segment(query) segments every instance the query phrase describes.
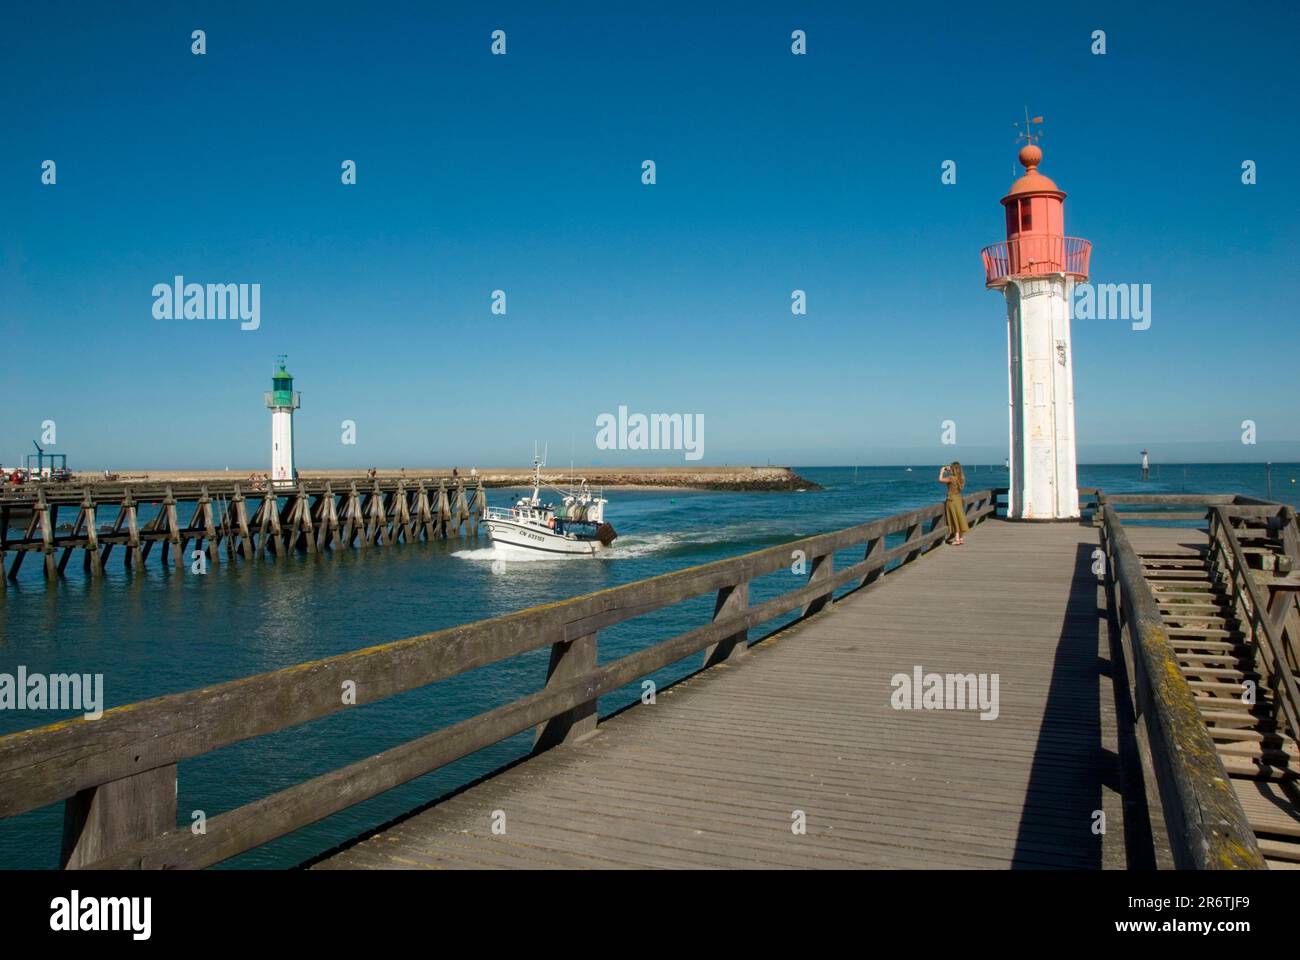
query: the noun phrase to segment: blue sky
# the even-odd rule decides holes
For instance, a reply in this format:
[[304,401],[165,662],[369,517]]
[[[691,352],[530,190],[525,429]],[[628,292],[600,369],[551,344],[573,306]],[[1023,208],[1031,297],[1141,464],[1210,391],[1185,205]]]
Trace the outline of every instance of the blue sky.
[[[74,468],[267,467],[271,416],[262,406],[276,354],[286,353],[304,400],[296,421],[299,467],[517,464],[548,440],[554,462],[681,463],[681,455],[595,450],[595,416],[618,410],[704,414],[706,463],[877,463],[1002,460],[1006,445],[1006,321],[1001,295],[984,290],[978,251],[1004,234],[999,199],[1015,176],[1015,126],[1025,107],[1045,117],[1042,169],[1067,191],[1067,233],[1092,240],[1094,280],[1152,284],[1152,328],[1135,332],[1123,321],[1075,321],[1074,356],[1081,460],[1133,459],[1143,445],[1163,460],[1299,459],[1293,278],[1300,255],[1297,125],[1293,122],[1295,5],[1264,4],[1216,15],[1189,5],[906,5],[884,12],[855,4],[560,4],[547,13],[534,4],[54,4],[0,13],[0,349],[4,352],[0,463],[14,463],[50,418]],[[153,318],[151,288],[179,273],[192,281],[261,283],[261,325]],[[942,420],[957,421],[957,448],[939,445]],[[791,316],[790,292],[807,290],[808,316]],[[507,31],[507,56],[489,54],[492,30]],[[1256,421],[1258,446],[1240,444],[1242,419]],[[808,55],[789,53],[794,28],[807,31]],[[341,445],[341,420],[357,421],[357,445]],[[492,290],[507,291],[508,315],[490,313]],[[43,160],[57,161],[57,185],[39,183]],[[340,163],[357,162],[357,185],[340,184]],[[1107,55],[1090,53],[1092,30],[1106,30]],[[189,52],[194,28],[207,31],[207,54]],[[1244,159],[1257,161],[1258,184],[1241,185]],[[957,162],[957,185],[939,182],[944,160]],[[657,162],[657,184],[640,183],[644,159]]]

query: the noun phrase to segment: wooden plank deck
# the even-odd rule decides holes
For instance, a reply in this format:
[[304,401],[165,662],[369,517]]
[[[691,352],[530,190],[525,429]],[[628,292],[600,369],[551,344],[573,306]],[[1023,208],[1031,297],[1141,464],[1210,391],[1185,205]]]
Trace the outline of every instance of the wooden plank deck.
[[[1016,524],[992,520],[972,530],[966,546],[941,548],[825,612],[751,649],[740,661],[717,666],[659,693],[657,704],[636,706],[602,722],[593,737],[531,758],[321,859],[315,868],[910,867],[1123,867],[1122,812],[1102,593],[1091,569],[1097,531],[1079,524]],[[892,709],[890,679],[919,665],[927,672],[999,675],[999,716],[981,721],[977,711]],[[1108,840],[1092,831],[1097,810],[1106,810]],[[807,814],[806,835],[790,829],[797,809]],[[505,833],[492,832],[494,811],[505,813]]]

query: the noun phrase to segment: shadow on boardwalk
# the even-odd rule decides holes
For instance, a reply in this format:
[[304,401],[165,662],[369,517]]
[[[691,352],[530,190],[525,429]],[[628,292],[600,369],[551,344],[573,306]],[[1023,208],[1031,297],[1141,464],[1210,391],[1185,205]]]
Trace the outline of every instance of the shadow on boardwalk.
[[1099,628],[1104,633],[1106,610],[1098,608],[1098,579],[1093,570],[1092,544],[1084,542],[1076,546],[1073,574],[1063,612],[1040,731],[1035,748],[1012,866],[1019,867],[1051,866],[1041,860],[1040,845],[1077,849],[1078,857],[1066,857],[1060,866],[1101,868],[1102,864],[1101,834],[1093,832],[1102,812],[1102,783],[1118,787],[1118,758],[1102,741],[1100,687],[1107,679],[1109,661],[1098,656]]

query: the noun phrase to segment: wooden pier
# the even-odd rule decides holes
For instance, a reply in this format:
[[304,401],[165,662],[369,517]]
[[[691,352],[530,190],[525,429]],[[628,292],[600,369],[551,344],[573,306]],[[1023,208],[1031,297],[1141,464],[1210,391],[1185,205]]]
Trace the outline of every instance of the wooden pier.
[[[83,568],[92,575],[104,570],[117,546],[127,567],[143,565],[156,545],[163,566],[189,567],[192,550],[201,550],[207,560],[216,565],[224,552],[226,559],[282,556],[293,551],[317,552],[344,547],[372,547],[422,539],[444,538],[465,532],[475,536],[488,501],[481,481],[469,489],[464,479],[402,477],[358,478],[300,481],[288,485],[231,481],[67,485],[33,484],[0,488],[0,567],[7,565],[7,579],[14,580],[28,554],[38,554],[48,578],[62,574],[75,553],[80,553]],[[16,517],[26,519],[24,535],[12,538]],[[64,531],[59,524],[60,514],[73,517]]]
[[[961,549],[951,548],[886,577],[874,594],[839,603],[833,613],[805,621],[722,668],[704,672],[661,693],[655,706],[633,708],[600,724],[596,735],[528,761],[318,862],[317,868],[543,867],[1032,867],[1097,868],[1103,864],[1102,836],[1092,834],[1093,811],[1109,806],[1118,821],[1119,797],[1105,786],[1117,779],[1113,722],[1102,727],[1111,700],[1097,659],[1106,646],[1105,621],[1097,612],[1098,583],[1090,568],[1094,531],[1078,525],[1017,526],[986,522]],[[1000,709],[996,720],[981,720],[978,711],[896,710],[891,707],[892,676],[924,671],[1000,674]],[[1021,585],[1014,597],[987,588],[991,568]],[[505,813],[506,833],[493,834],[493,811]],[[806,833],[793,832],[800,810],[806,818]],[[1122,865],[1122,841],[1111,855]]]
[[[997,519],[998,490],[967,496],[968,544],[950,547],[939,505],[527,610],[106,712],[98,721],[76,720],[0,737],[0,818],[59,801],[65,802],[64,863],[70,867],[200,867],[226,860],[523,731],[535,730],[534,756],[317,858],[316,868],[589,867],[1106,867],[1257,868],[1300,866],[1295,680],[1300,634],[1296,516],[1290,507],[1239,497],[1113,497],[1090,491],[1091,522],[1036,524]],[[180,761],[545,647],[551,662],[535,693],[209,819],[204,835],[176,823],[176,777]],[[608,663],[596,658],[600,630],[699,595],[716,595],[711,621]],[[700,654],[703,668],[653,697],[597,722],[596,700],[675,662]],[[901,703],[899,680],[931,672],[984,691],[977,678],[998,679],[992,701]],[[750,584],[774,574],[790,577],[790,590],[751,604]],[[762,639],[753,630],[791,611],[797,622]],[[343,679],[356,683],[357,705],[339,703]]]

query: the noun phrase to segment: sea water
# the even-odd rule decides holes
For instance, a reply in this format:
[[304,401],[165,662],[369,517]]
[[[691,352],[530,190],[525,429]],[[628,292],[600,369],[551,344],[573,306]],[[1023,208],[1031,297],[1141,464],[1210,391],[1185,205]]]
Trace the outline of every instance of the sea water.
[[[943,497],[935,467],[798,468],[824,491],[753,493],[608,490],[608,517],[621,535],[611,549],[597,558],[544,559],[493,548],[485,537],[257,561],[224,561],[201,575],[161,567],[156,550],[145,570],[128,574],[117,549],[104,576],[90,580],[75,555],[64,578],[50,585],[30,557],[18,582],[0,589],[0,672],[103,674],[107,708],[316,659],[657,575],[935,503]],[[178,822],[184,826],[244,804],[533,692],[544,682],[548,652],[542,650],[275,734],[248,741],[179,763]],[[527,754],[532,734],[526,732],[228,862],[241,867],[290,867]],[[1151,481],[1141,482],[1137,465],[1081,466],[1078,482],[1112,492],[1268,494],[1264,465],[1153,465]],[[598,638],[602,664],[709,621],[714,601],[711,594],[603,631]],[[57,866],[62,823],[62,803],[0,822],[0,868]],[[77,715],[69,712],[0,710],[0,735]],[[1273,465],[1272,497],[1296,506],[1300,465]],[[1007,471],[1000,466],[966,465],[968,491],[1007,484]],[[798,586],[796,574],[785,569],[754,584],[751,603]],[[639,682],[600,700],[602,717],[638,699]],[[699,654],[652,676],[660,688],[700,666]],[[489,503],[504,506],[520,491],[490,490]],[[859,547],[836,558],[836,567],[862,558]],[[791,618],[786,617],[751,632],[753,638]]]

